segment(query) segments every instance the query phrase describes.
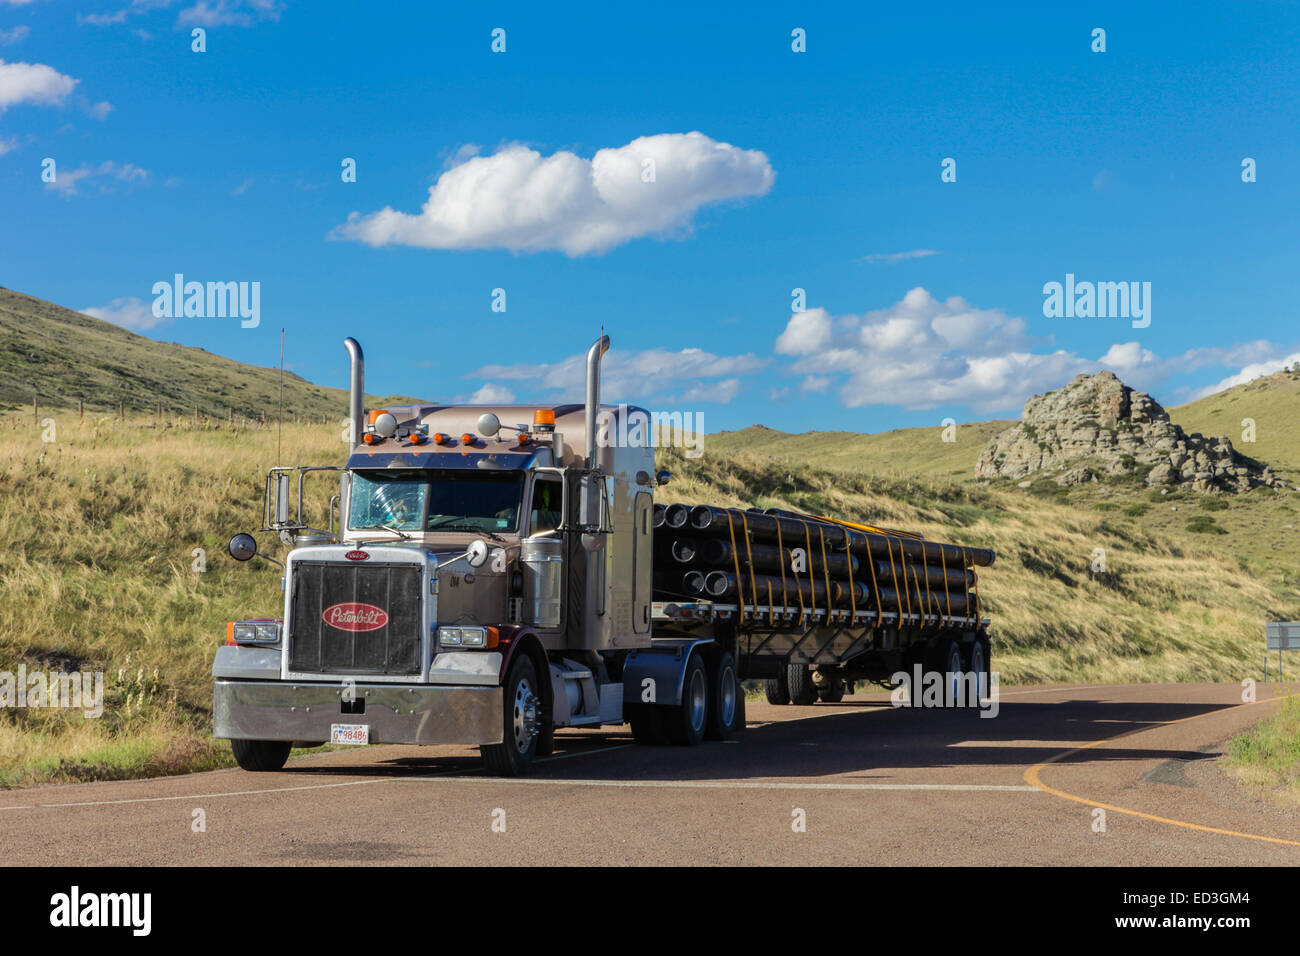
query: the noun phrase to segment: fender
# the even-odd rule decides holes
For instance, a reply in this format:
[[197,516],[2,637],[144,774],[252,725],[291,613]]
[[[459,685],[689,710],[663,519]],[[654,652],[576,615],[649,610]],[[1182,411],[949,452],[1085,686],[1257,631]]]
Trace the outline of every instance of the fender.
[[711,654],[717,650],[717,644],[713,637],[655,638],[651,647],[630,651],[623,667],[623,697],[625,705],[647,703],[641,699],[643,680],[652,680],[655,693],[654,703],[660,705],[680,705],[686,666],[693,653]]
[[500,625],[497,651],[502,655],[502,663],[497,682],[502,686],[517,653],[525,653],[532,656],[537,671],[538,681],[548,708],[551,702],[551,695],[548,658],[545,649],[535,631],[524,625]]

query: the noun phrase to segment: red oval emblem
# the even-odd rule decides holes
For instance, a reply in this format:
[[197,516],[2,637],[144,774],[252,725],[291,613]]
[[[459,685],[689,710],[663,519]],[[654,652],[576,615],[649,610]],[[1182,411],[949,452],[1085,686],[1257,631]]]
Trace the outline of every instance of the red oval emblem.
[[345,553],[345,558],[352,561],[359,561],[366,560],[370,557],[367,552],[359,550],[353,550]]
[[322,614],[322,620],[328,625],[338,629],[356,632],[376,630],[385,627],[389,620],[389,616],[385,610],[370,604],[354,602],[343,602],[326,608]]

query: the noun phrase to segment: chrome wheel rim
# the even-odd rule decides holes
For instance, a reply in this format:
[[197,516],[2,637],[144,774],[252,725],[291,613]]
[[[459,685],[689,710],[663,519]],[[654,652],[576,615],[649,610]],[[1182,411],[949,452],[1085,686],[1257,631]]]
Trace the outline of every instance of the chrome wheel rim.
[[692,673],[687,702],[689,710],[690,725],[695,732],[703,729],[707,708],[707,688],[704,672],[700,669],[696,669]]
[[525,752],[538,730],[538,706],[539,700],[534,693],[530,682],[526,677],[517,682],[512,708],[512,728],[515,745],[520,754]]
[[729,666],[720,674],[722,683],[719,702],[719,706],[721,722],[724,727],[731,725],[735,721],[737,696],[736,683],[734,669]]
[[977,704],[983,701],[987,695],[987,680],[985,672],[985,663],[982,645],[977,641],[972,649],[971,662],[971,669],[975,678],[975,689],[977,697]]
[[947,677],[952,705],[959,703],[964,672],[962,665],[960,648],[954,643],[950,649],[947,666],[948,672]]

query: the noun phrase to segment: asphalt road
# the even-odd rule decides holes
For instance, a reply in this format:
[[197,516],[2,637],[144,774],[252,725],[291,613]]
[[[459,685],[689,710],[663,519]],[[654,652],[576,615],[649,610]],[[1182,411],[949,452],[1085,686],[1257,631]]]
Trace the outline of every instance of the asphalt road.
[[52,786],[0,792],[0,859],[66,865],[415,864],[831,864],[1300,865],[1300,815],[1253,798],[1214,765],[1227,737],[1267,714],[1279,689],[1260,684],[1257,704],[1241,706],[1239,685],[1037,686],[1003,690],[1000,715],[893,709],[881,693],[807,707],[749,704],[747,729],[734,740],[689,748],[639,748],[620,731],[560,731],[556,754],[519,781],[484,777],[472,748],[378,746],[305,757],[270,775],[232,770],[153,780]]

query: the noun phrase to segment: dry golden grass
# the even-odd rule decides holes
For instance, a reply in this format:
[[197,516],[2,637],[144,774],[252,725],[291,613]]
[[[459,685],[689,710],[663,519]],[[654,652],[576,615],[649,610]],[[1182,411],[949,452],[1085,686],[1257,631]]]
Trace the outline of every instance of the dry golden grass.
[[[106,711],[97,721],[63,711],[0,709],[0,787],[45,780],[99,778],[201,769],[229,764],[228,746],[211,740],[211,661],[231,618],[279,614],[278,569],[262,563],[236,564],[223,551],[230,534],[259,525],[264,471],[277,461],[275,428],[241,430],[176,421],[159,428],[150,418],[125,422],[56,412],[56,441],[45,444],[26,416],[0,418],[0,577],[0,672],[28,669],[103,671]],[[1006,681],[1236,680],[1258,674],[1263,620],[1300,614],[1296,578],[1252,568],[1221,548],[1222,538],[1167,533],[1073,502],[934,478],[911,479],[832,472],[737,455],[690,462],[666,451],[660,455],[677,475],[663,499],[735,505],[781,505],[914,530],[932,538],[993,547],[999,562],[980,576],[985,608],[993,620],[995,662]],[[281,459],[288,464],[341,464],[345,450],[336,426],[286,425]],[[321,525],[333,482],[319,476],[310,521]],[[1097,547],[1106,550],[1107,573],[1089,571]],[[194,548],[206,549],[206,571],[196,573]],[[283,546],[262,535],[262,546],[282,557]],[[1230,524],[1234,511],[1215,516]]]

